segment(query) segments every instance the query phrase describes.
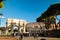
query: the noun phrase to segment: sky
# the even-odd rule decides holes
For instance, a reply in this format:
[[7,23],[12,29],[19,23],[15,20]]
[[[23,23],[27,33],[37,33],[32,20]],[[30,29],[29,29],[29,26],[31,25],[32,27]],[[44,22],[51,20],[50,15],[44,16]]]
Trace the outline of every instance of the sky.
[[1,21],[1,25],[0,26],[2,26],[6,25],[6,19],[9,18],[22,19],[27,21],[28,22],[36,22],[36,18],[37,18],[43,13],[47,10],[50,5],[56,3],[60,3],[60,0],[7,0],[9,1],[4,1],[4,8],[0,8],[0,13],[2,13],[5,18],[2,18]]

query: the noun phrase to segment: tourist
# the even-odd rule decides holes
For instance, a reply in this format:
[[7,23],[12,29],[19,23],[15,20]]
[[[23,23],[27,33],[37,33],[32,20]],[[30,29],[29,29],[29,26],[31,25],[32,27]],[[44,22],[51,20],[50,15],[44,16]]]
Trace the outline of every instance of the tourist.
[[21,38],[22,40],[23,38],[23,33],[20,34]]

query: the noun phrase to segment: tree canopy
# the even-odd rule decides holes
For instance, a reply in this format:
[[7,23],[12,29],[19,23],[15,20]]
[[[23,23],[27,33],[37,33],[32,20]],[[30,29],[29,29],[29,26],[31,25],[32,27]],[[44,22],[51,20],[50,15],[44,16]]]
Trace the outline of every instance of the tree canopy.
[[[60,15],[60,3],[55,4],[50,5],[50,7],[48,7],[48,8],[45,12],[40,15],[42,16],[40,16],[35,20],[38,22],[46,20],[46,19],[52,17],[50,16]],[[53,18],[54,18],[54,17],[53,16]]]
[[4,6],[4,5],[3,1],[7,1],[8,0],[0,0],[0,8],[3,8]]

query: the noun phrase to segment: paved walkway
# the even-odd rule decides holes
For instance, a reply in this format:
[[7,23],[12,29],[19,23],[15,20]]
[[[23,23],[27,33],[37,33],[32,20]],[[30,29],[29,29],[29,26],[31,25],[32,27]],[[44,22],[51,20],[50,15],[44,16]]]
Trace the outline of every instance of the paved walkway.
[[[39,37],[37,38],[38,37],[34,38],[34,37],[23,37],[23,39],[22,40],[41,40],[42,38],[45,38],[46,40],[60,40],[60,38]],[[0,36],[0,40],[18,40],[18,37],[16,36],[15,38],[14,36]],[[21,39],[20,40],[21,40]]]
[[0,40],[17,40],[17,38],[12,36],[0,36]]
[[35,37],[23,37],[23,39],[21,40],[42,40],[40,39],[45,38],[47,40],[60,40],[60,38],[55,38],[43,37],[33,38]]

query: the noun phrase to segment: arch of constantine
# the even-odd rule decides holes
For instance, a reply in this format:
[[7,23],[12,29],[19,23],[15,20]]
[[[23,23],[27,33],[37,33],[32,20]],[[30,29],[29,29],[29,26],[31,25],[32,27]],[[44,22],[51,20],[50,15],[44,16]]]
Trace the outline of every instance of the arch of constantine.
[[[25,31],[25,26],[28,23],[25,20],[19,20],[20,19],[8,18],[6,22],[6,35],[10,34],[9,35],[12,34],[15,29],[15,31],[19,31],[18,33],[24,32],[23,33],[25,33],[26,31]],[[23,30],[23,31],[22,30]],[[9,32],[10,31],[10,32]],[[16,33],[17,33],[17,32]]]

